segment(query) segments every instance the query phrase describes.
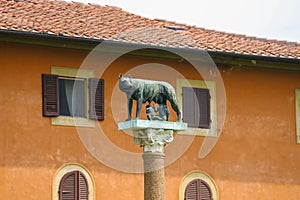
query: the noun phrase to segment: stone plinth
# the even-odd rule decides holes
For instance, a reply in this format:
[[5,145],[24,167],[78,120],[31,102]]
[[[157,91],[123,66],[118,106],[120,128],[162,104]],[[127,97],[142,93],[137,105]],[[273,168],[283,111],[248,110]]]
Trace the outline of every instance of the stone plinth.
[[165,145],[173,141],[173,131],[182,131],[187,129],[187,123],[174,122],[162,121],[138,120],[133,120],[119,123],[118,126],[119,130],[129,130],[133,132],[134,138],[134,142],[144,148],[143,160],[144,162],[144,200],[165,200],[165,189],[164,166],[164,157],[165,159],[164,149]]
[[126,122],[119,122],[118,125],[119,130],[137,130],[149,128],[157,129],[161,129],[178,131],[182,131],[187,129],[187,123],[178,122],[162,121],[155,121],[145,120],[141,120],[137,119],[139,120],[124,121]]
[[176,122],[162,121],[139,120],[131,120],[133,121],[120,122],[118,125],[119,130],[132,130],[134,137],[134,142],[144,148],[144,152],[164,152],[164,146],[169,143],[173,141],[173,131],[182,131],[187,129],[187,123]]

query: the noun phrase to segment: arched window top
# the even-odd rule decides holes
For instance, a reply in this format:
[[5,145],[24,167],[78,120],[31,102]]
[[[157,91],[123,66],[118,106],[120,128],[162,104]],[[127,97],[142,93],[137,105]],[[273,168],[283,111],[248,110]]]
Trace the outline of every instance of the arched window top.
[[59,199],[62,200],[88,200],[88,184],[84,174],[82,172],[78,171],[73,171],[66,174],[65,174],[61,180],[58,193],[59,193]]
[[199,171],[192,171],[183,178],[179,189],[179,200],[218,200],[218,192],[214,181],[210,176],[203,172]]
[[62,200],[66,199],[83,200],[93,200],[95,199],[94,190],[94,182],[90,173],[82,166],[78,164],[67,164],[63,166],[57,171],[57,172],[54,179],[52,189],[52,200]]
[[188,184],[185,190],[185,200],[212,200],[212,193],[210,187],[204,180],[199,179],[195,179],[188,183]]

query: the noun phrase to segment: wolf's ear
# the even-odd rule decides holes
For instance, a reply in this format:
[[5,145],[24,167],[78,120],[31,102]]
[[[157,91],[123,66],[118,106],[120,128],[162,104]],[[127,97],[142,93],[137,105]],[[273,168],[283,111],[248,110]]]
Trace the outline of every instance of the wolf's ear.
[[131,84],[132,82],[132,78],[130,74],[129,73],[128,78],[130,82]]
[[121,74],[119,74],[119,79],[122,79],[123,77],[123,75]]

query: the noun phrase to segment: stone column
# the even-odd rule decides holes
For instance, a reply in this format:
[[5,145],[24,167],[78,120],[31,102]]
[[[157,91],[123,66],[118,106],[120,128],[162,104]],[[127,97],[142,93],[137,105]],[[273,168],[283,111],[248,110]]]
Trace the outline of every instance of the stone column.
[[169,143],[173,141],[173,130],[180,131],[187,129],[187,124],[178,122],[155,121],[141,120],[132,120],[134,121],[122,122],[118,124],[120,130],[132,130],[134,137],[134,142],[144,148],[144,152],[142,156],[144,164],[144,200],[166,200],[165,188],[164,165],[165,154],[164,153],[164,147]]
[[144,166],[144,200],[165,200],[165,186],[164,167],[164,160],[165,156],[164,153],[159,153],[147,152],[143,154]]
[[141,129],[133,131],[134,137],[134,141],[142,147],[144,148],[143,160],[144,162],[144,200],[166,200],[165,189],[164,164],[165,155],[164,152],[164,146],[169,143],[173,141],[173,130],[167,130],[160,128],[148,128],[144,129]]

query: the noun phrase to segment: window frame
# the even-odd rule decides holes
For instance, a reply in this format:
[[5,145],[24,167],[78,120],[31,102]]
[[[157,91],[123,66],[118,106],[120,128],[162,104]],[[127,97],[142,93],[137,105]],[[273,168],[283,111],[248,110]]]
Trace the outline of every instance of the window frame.
[[96,121],[91,119],[90,120],[88,114],[89,106],[89,102],[88,87],[88,83],[87,79],[90,78],[94,78],[94,71],[92,70],[78,69],[72,68],[56,67],[52,66],[54,67],[51,67],[51,74],[59,75],[58,76],[58,78],[62,78],[66,77],[66,79],[73,79],[74,77],[74,80],[79,79],[86,79],[85,84],[85,113],[85,117],[64,116],[60,115],[56,117],[51,117],[51,125],[68,126],[91,127],[95,127]]
[[182,88],[185,87],[196,88],[200,88],[209,89],[210,97],[210,117],[211,119],[210,128],[195,128],[189,127],[188,130],[178,132],[178,134],[184,135],[205,136],[217,137],[217,123],[216,112],[217,114],[216,107],[216,86],[215,82],[211,81],[196,80],[186,79],[177,79],[176,82],[176,92],[178,104],[181,111],[183,111],[183,107],[182,101],[183,103]]
[[218,200],[219,198],[218,193],[218,189],[216,186],[216,184],[212,177],[210,176],[206,173],[202,171],[196,170],[194,171],[192,171],[185,176],[181,181],[179,189],[179,200],[184,200],[185,198],[185,193],[186,189],[190,182],[194,181],[195,179],[199,179],[205,182],[210,188],[211,193],[212,197],[213,200]]
[[[88,117],[88,113],[87,106],[86,106],[88,102],[86,102],[87,98],[86,99],[87,92],[87,90],[86,92],[88,86],[87,81],[87,79],[85,78],[68,77],[63,76],[58,76],[59,86],[59,105],[60,103],[59,112],[59,116],[76,117],[86,118]],[[61,97],[60,89],[61,84],[60,80],[74,81],[74,85],[76,81],[83,81],[84,97],[84,116],[79,116],[65,115],[61,114],[61,110],[60,109],[62,108]],[[70,113],[72,108],[68,108],[71,110],[69,111]]]

